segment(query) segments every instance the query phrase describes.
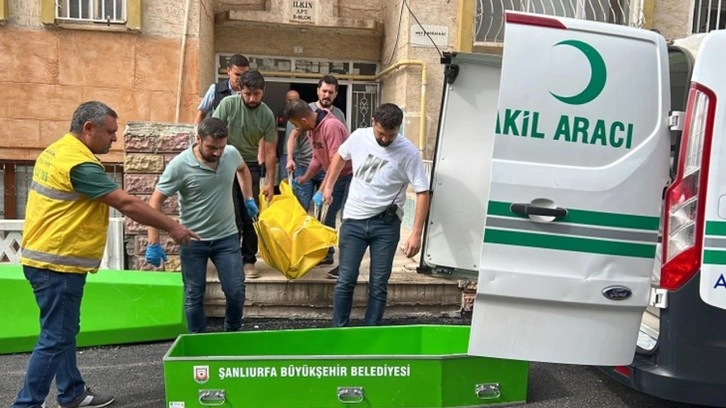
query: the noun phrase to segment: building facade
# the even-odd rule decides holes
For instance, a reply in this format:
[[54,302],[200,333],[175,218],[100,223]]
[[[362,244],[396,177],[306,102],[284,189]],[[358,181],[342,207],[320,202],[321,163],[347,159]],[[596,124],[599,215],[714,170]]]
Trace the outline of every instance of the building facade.
[[[66,132],[73,109],[84,100],[99,100],[107,103],[119,112],[121,131],[129,121],[191,123],[202,95],[211,83],[224,77],[225,58],[237,52],[246,56],[269,80],[265,100],[276,111],[282,107],[285,91],[297,88],[305,100],[314,100],[317,79],[326,72],[336,75],[342,84],[336,104],[345,111],[350,129],[369,125],[373,107],[382,102],[398,103],[405,111],[403,134],[419,146],[425,158],[430,158],[436,134],[443,84],[442,52],[457,51],[500,53],[505,9],[512,9],[604,21],[658,30],[669,40],[726,26],[726,0],[580,0],[561,2],[541,0],[145,0],[0,0],[0,151],[0,190],[5,194],[0,203],[0,218],[22,218],[33,162],[39,151]],[[103,159],[109,172],[122,182],[124,143],[121,139]]]

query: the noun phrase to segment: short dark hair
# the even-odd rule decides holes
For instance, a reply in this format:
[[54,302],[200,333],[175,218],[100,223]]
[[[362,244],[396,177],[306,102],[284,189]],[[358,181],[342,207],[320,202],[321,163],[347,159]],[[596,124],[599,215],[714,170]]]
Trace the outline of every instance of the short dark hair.
[[291,119],[298,120],[302,118],[308,117],[313,111],[311,107],[305,101],[298,99],[288,103],[285,107],[283,114],[285,118]]
[[265,80],[263,76],[259,71],[255,70],[251,70],[244,73],[240,78],[240,83],[241,87],[245,87],[252,90],[263,89],[264,91],[265,85]]
[[337,92],[338,88],[338,79],[331,75],[325,75],[319,80],[318,85],[319,89],[322,85],[324,83],[335,86],[335,89]]
[[228,137],[228,128],[224,121],[218,118],[212,117],[208,117],[200,122],[197,129],[197,133],[201,138],[210,137],[214,139],[223,139]]
[[103,126],[107,116],[110,116],[117,120],[118,116],[116,112],[104,103],[96,101],[88,101],[80,104],[73,113],[69,131],[73,133],[77,133],[81,132],[85,123],[89,121],[96,126]]
[[392,130],[400,127],[403,119],[403,112],[397,105],[390,103],[385,103],[378,106],[372,118],[385,129]]
[[245,67],[249,67],[249,60],[244,56],[240,54],[235,54],[230,57],[228,61],[227,68],[231,68],[233,66]]

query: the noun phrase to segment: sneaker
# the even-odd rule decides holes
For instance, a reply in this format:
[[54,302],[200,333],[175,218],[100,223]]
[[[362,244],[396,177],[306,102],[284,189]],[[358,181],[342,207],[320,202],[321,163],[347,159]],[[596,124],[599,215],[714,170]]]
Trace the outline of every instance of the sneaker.
[[244,267],[245,278],[250,279],[256,279],[259,277],[259,273],[256,268],[254,264],[245,264]]
[[87,407],[91,408],[94,407],[105,407],[111,405],[114,401],[114,396],[99,395],[92,392],[90,388],[86,387],[84,392],[76,401],[72,403],[67,405],[63,405],[62,408],[66,408]]
[[338,266],[337,266],[328,271],[327,273],[327,277],[333,279],[337,279],[339,275],[339,270]]
[[334,259],[332,257],[330,258],[326,258],[320,261],[317,265],[317,266],[324,265],[331,265],[334,263]]

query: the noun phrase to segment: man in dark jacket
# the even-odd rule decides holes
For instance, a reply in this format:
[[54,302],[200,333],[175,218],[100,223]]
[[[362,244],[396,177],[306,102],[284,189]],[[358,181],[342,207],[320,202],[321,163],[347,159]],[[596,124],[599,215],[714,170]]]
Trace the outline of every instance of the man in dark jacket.
[[227,66],[227,71],[228,79],[223,79],[216,83],[211,85],[199,105],[195,120],[195,124],[199,124],[204,118],[211,115],[224,97],[240,93],[239,81],[242,75],[249,70],[249,62],[247,58],[239,54],[235,54],[230,57]]

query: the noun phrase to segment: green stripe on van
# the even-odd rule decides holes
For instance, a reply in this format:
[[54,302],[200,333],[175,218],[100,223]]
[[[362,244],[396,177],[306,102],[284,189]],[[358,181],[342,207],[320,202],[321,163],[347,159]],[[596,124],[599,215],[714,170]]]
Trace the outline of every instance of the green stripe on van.
[[706,223],[705,234],[707,235],[722,236],[726,236],[726,222],[720,221],[707,221]]
[[[612,227],[621,228],[626,228],[658,231],[659,221],[659,217],[611,213],[572,209],[568,209],[568,214],[566,217],[557,219],[556,222]],[[526,218],[528,217],[510,212],[511,203],[495,201],[489,201],[488,206],[488,214],[509,217]],[[725,230],[724,235],[726,235],[726,225]]]
[[483,242],[488,243],[541,248],[611,255],[654,259],[656,245],[643,244],[574,237],[503,230],[486,228]]
[[726,251],[710,250],[704,250],[703,263],[707,264],[726,265]]

